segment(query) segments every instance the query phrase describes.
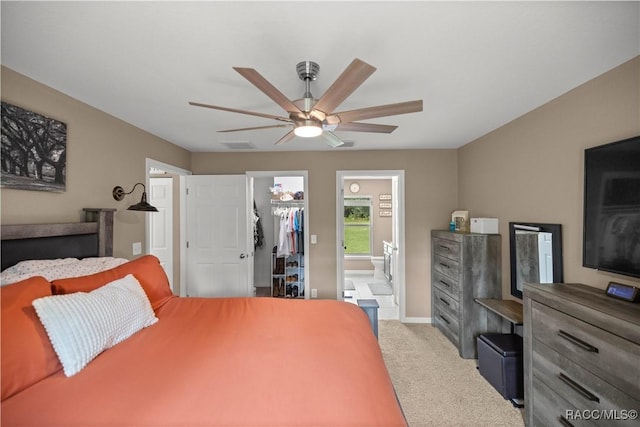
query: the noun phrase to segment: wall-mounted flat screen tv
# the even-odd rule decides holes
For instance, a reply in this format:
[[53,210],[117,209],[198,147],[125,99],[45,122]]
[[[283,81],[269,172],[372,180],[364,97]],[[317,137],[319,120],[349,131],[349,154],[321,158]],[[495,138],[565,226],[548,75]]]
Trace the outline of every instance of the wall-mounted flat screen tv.
[[583,241],[583,266],[634,277],[640,277],[640,136],[584,150],[585,152],[584,228]]

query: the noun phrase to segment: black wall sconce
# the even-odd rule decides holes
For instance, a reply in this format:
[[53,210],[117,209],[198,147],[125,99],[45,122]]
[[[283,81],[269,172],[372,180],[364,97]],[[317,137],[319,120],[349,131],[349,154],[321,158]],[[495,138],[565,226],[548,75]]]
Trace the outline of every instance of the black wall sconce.
[[138,211],[153,212],[158,212],[157,208],[149,204],[147,201],[146,186],[142,183],[136,183],[130,192],[125,192],[123,188],[119,186],[114,187],[112,192],[114,199],[118,201],[122,201],[125,195],[131,194],[135,189],[138,185],[142,185],[143,189],[142,197],[140,202],[136,204],[129,206],[128,210]]

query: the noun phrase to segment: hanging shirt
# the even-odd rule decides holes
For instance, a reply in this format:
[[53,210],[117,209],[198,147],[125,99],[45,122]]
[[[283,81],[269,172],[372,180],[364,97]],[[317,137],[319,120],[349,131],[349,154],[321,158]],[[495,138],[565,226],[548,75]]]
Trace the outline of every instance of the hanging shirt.
[[277,249],[276,254],[277,257],[287,257],[291,254],[289,234],[288,230],[289,226],[288,215],[285,213],[280,216],[279,226],[278,241]]

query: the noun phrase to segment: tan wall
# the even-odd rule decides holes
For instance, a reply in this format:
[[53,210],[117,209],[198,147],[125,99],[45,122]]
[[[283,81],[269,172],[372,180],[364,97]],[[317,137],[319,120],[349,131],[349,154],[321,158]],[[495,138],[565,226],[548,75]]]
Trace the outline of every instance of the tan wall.
[[584,176],[584,148],[600,145],[640,134],[640,56],[532,111],[512,122],[461,148],[458,157],[459,191],[460,207],[470,210],[470,217],[498,217],[502,236],[503,296],[510,296],[509,246],[508,221],[560,223],[563,228],[563,249],[564,281],[582,283],[603,289],[612,280],[632,284],[631,278],[597,271],[582,267],[583,195]]
[[111,194],[114,186],[121,184],[128,192],[136,182],[144,182],[146,174],[146,157],[189,170],[190,154],[185,150],[9,69],[2,66],[1,85],[2,100],[67,123],[67,152],[66,191],[62,193],[17,190],[4,188],[0,190],[2,202],[1,211],[1,224],[72,222],[82,220],[82,207],[109,207],[118,209],[115,216],[114,256],[132,258],[132,242],[145,242],[144,213],[125,210],[129,205],[138,202],[141,196],[140,188],[120,202],[115,201]]
[[144,240],[144,214],[126,211],[126,206],[140,198],[138,192],[119,203],[110,197],[113,186],[122,185],[128,189],[145,178],[145,158],[151,158],[202,174],[225,174],[267,170],[309,170],[310,233],[318,234],[318,244],[310,246],[310,284],[319,291],[319,298],[335,298],[336,256],[335,190],[336,170],[405,170],[406,188],[406,229],[407,317],[430,317],[430,263],[429,232],[435,228],[446,228],[452,210],[468,209],[472,217],[498,217],[503,238],[503,296],[509,296],[508,221],[555,222],[563,224],[565,282],[581,282],[602,288],[611,280],[632,284],[630,279],[581,267],[582,233],[583,149],[640,134],[640,83],[640,59],[636,58],[473,142],[457,150],[361,151],[259,153],[191,153],[8,69],[2,68],[2,100],[66,122],[68,126],[67,192],[53,193],[1,189],[3,224],[80,220],[82,207],[116,207],[115,255],[131,258],[131,243]]
[[[383,241],[392,242],[392,217],[380,217],[378,213],[382,210],[391,211],[391,209],[380,209],[380,205],[379,194],[392,194],[392,179],[345,179],[344,186],[345,196],[370,196],[372,203],[372,214],[371,218],[372,230],[372,237],[373,243],[372,256],[383,257]],[[344,270],[373,270],[374,268],[369,259],[356,259],[346,256],[344,263]],[[360,187],[359,192],[354,194],[350,190],[350,184],[356,181]],[[390,200],[385,202],[391,203]]]
[[406,234],[406,315],[410,317],[430,317],[430,254],[429,237],[431,229],[447,227],[451,211],[456,210],[457,182],[456,150],[355,151],[337,150],[330,152],[237,153],[192,153],[191,168],[194,174],[231,174],[249,171],[308,170],[308,192],[305,196],[309,202],[309,234],[317,234],[319,243],[310,247],[310,283],[312,288],[317,288],[319,298],[336,298],[336,170],[405,170],[406,210],[405,214]]

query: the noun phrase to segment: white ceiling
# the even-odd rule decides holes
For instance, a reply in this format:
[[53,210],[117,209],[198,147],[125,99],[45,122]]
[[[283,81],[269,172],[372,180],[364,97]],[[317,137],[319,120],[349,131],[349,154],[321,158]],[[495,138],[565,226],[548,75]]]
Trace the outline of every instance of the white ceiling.
[[346,110],[423,98],[424,112],[380,118],[368,122],[400,125],[393,134],[337,133],[355,146],[336,150],[375,149],[457,148],[640,54],[640,2],[499,2],[363,1],[225,2],[211,1],[189,2],[15,2],[1,1],[1,64],[191,151],[229,151],[221,142],[250,142],[260,150],[333,150],[318,139],[297,138],[280,146],[273,145],[288,129],[222,134],[215,130],[275,124],[269,119],[188,106],[189,100],[283,116],[281,108],[231,68],[235,66],[254,68],[290,99],[300,98],[305,89],[294,68],[299,61],[310,60],[320,64],[319,79],[311,85],[317,99],[356,56],[378,70],[337,109]]

